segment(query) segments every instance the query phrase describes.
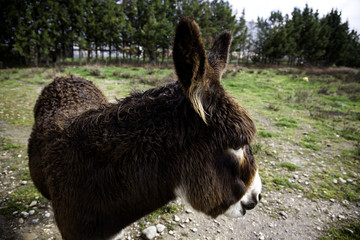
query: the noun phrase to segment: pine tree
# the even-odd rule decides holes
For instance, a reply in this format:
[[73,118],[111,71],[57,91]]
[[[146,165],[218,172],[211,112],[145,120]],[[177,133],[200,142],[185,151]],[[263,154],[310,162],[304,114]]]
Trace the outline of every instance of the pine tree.
[[248,32],[248,27],[246,23],[245,16],[245,9],[243,9],[241,17],[239,18],[238,25],[239,32],[237,36],[236,37],[238,41],[234,44],[233,42],[233,44],[236,49],[235,49],[238,53],[238,58],[237,62],[239,65],[241,55],[245,55],[245,49],[247,49],[247,46],[248,40],[250,36]]
[[331,12],[326,15],[321,21],[321,23],[326,33],[327,43],[325,49],[325,53],[324,57],[327,65],[333,65],[331,64],[342,65],[345,63],[345,54],[347,54],[346,50],[350,43],[348,22],[342,23],[341,20],[341,13],[336,10],[332,9]]

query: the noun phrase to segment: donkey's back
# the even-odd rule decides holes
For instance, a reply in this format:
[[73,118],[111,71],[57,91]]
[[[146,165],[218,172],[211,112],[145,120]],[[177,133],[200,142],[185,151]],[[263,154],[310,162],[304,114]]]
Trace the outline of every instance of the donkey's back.
[[61,128],[65,127],[70,119],[92,108],[97,108],[103,104],[107,103],[106,97],[103,94],[93,83],[85,79],[69,76],[71,77],[57,77],[54,81],[44,88],[38,99],[34,108],[35,126],[38,130],[42,130],[46,131],[53,127],[57,127]]
[[80,78],[71,76],[69,77],[59,77],[44,88],[39,97],[34,108],[34,115],[35,121],[29,142],[28,152],[29,158],[29,164],[31,176],[36,186],[44,196],[50,199],[43,172],[44,164],[42,158],[46,149],[46,144],[53,139],[55,139],[57,134],[60,132],[70,124],[73,118],[88,110],[95,108],[107,103],[107,99],[99,89],[90,81]]

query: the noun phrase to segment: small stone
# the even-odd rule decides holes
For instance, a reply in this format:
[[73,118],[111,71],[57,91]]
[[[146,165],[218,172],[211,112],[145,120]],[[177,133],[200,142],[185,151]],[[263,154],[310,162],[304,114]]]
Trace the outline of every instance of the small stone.
[[30,210],[29,213],[30,215],[34,215],[35,214],[35,210]]
[[334,203],[335,201],[335,199],[331,198],[330,200],[329,198],[330,202]]
[[156,236],[157,230],[158,229],[154,226],[151,226],[147,228],[142,231],[142,233],[146,238],[147,239],[152,239]]
[[46,218],[50,218],[51,214],[49,213],[45,213],[45,215],[44,215]]
[[338,182],[337,178],[336,180],[335,178],[333,181],[334,184],[337,184]]
[[350,228],[345,228],[345,232],[346,231],[352,235],[354,234],[353,230],[349,229]]
[[170,234],[168,235],[174,235],[174,233],[171,229],[168,233]]
[[346,180],[344,180],[344,179],[340,177],[339,180],[340,182],[344,184],[345,182],[346,184]]
[[22,218],[21,217],[18,221],[19,224],[23,224],[24,223],[24,219]]
[[188,217],[185,221],[185,223],[189,223],[190,221],[190,219]]
[[185,225],[181,224],[178,225],[182,228],[185,228]]
[[37,205],[37,201],[32,201],[29,206],[29,207],[33,207]]
[[37,235],[33,233],[29,232],[31,233],[26,233],[22,234],[22,239],[25,240],[34,240],[38,239]]
[[327,144],[327,147],[331,147],[332,145],[331,144]]
[[23,156],[20,154],[19,153],[18,158],[21,158]]
[[29,215],[29,213],[28,213],[24,211],[20,213],[24,218],[27,218]]
[[281,211],[279,212],[280,216],[281,216],[285,218],[287,218],[288,217],[286,213],[284,211]]
[[32,223],[36,224],[39,223],[39,219],[34,219],[33,218]]
[[265,240],[265,236],[261,236],[260,235],[259,240]]
[[345,219],[345,216],[341,215],[338,215],[339,220],[341,220]]
[[156,227],[158,233],[162,233],[165,229],[166,227],[165,226],[161,224],[157,224]]
[[318,226],[316,229],[319,231],[322,231],[322,228]]
[[354,181],[352,179],[348,179],[346,180],[348,183],[352,183]]
[[192,228],[191,231],[193,232],[197,232],[199,230],[196,228]]
[[27,181],[21,181],[21,185],[26,185],[27,183]]
[[193,213],[192,210],[188,209],[187,209],[184,211],[188,214],[189,214]]
[[180,218],[176,215],[174,215],[174,220],[175,222],[179,222],[180,220]]
[[11,214],[15,215],[18,214],[18,211],[15,211]]

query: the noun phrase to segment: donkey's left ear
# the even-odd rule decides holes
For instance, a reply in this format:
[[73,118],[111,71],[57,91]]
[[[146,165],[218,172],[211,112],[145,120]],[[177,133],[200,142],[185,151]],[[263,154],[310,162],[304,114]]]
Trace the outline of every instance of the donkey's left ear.
[[226,67],[228,61],[230,48],[231,47],[232,37],[232,33],[229,31],[223,31],[218,37],[215,41],[208,55],[208,61],[211,67],[214,69],[215,73],[218,73],[220,78],[223,72],[223,71]]

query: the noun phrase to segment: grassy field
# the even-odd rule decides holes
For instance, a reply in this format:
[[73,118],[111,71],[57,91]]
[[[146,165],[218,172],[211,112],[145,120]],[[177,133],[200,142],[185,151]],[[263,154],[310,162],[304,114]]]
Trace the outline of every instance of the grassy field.
[[[311,200],[324,199],[335,199],[345,204],[360,203],[360,70],[341,68],[322,69],[270,68],[251,68],[230,66],[223,76],[222,84],[254,117],[258,130],[257,141],[252,145],[259,162],[264,192],[279,191],[285,193],[301,193]],[[120,99],[126,96],[132,91],[142,91],[177,79],[172,69],[161,69],[153,67],[113,67],[85,66],[77,67],[11,69],[0,70],[0,103],[1,159],[0,170],[14,173],[14,179],[31,182],[27,168],[26,141],[19,140],[19,136],[27,136],[33,123],[33,106],[42,88],[56,76],[73,74],[92,80],[105,94],[111,100]],[[0,207],[0,214],[10,215],[15,211],[24,211],[34,199],[47,203],[31,184],[24,184],[19,187],[11,184],[3,176],[1,180],[4,187],[0,192],[3,201]],[[341,236],[344,228],[355,228],[355,238],[359,236],[359,222],[357,219],[353,225],[336,228],[330,228],[328,232],[324,232],[324,237]]]

